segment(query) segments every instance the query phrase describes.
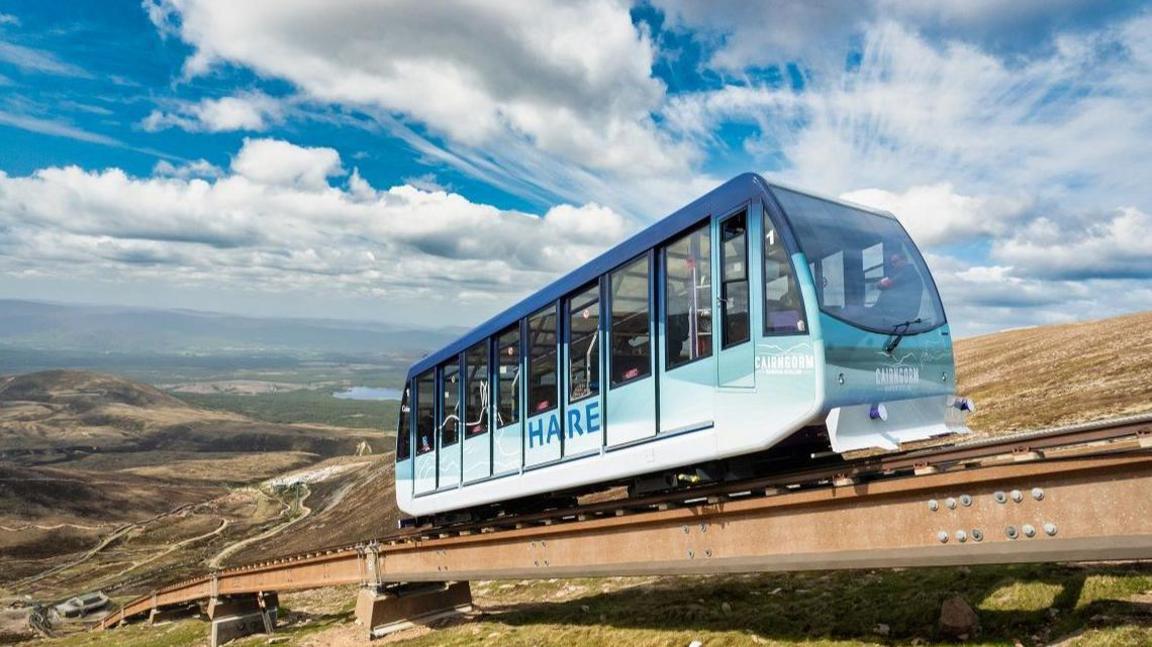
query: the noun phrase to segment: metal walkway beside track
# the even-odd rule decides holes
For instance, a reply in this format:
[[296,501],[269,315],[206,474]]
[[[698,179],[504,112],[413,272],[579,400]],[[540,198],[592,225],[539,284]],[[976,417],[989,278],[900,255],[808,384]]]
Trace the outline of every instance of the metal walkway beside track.
[[326,549],[219,571],[165,587],[131,602],[101,622],[105,628],[155,610],[196,601],[352,584],[380,593],[391,583],[462,582],[473,580],[897,567],[1036,562],[1152,559],[1152,415],[856,459],[828,469],[812,469],[640,499],[629,499],[442,529],[415,529],[354,546]]

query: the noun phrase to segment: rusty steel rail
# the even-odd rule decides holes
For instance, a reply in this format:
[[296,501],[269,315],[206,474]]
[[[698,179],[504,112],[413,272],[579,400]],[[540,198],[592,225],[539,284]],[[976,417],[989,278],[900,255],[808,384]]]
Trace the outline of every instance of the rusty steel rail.
[[299,590],[347,584],[485,579],[796,570],[1082,560],[1152,559],[1152,415],[860,458],[831,466],[636,499],[625,499],[451,527],[413,529],[355,545],[328,548],[228,569],[164,587],[130,602],[101,622],[105,628],[154,609],[240,594]]

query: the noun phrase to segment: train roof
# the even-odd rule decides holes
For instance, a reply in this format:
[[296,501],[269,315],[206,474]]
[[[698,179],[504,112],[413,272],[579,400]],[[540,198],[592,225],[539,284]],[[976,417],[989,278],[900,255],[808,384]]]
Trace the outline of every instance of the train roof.
[[745,173],[731,179],[669,215],[645,228],[486,321],[453,342],[416,362],[409,370],[409,377],[423,372],[455,356],[470,347],[506,329],[515,322],[540,310],[596,280],[600,276],[624,264],[711,215],[727,213],[759,196],[769,197],[771,187],[781,188],[891,218],[891,214],[868,207],[794,188],[782,183],[768,181],[758,174]]

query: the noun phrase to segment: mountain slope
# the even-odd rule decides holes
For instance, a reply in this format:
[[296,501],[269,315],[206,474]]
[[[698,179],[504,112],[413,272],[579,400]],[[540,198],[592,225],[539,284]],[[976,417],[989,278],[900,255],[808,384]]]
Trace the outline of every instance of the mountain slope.
[[280,424],[256,421],[234,413],[195,408],[152,387],[109,375],[84,371],[47,371],[0,379],[0,458],[16,459],[22,457],[33,462],[49,462],[76,455],[112,451],[121,453],[172,452],[309,452],[323,456],[350,455],[362,440],[381,445],[383,432],[376,430]]
[[978,410],[969,420],[973,430],[990,433],[1039,428],[1152,411],[1152,311],[1103,320],[1009,331],[960,340],[956,344],[958,392],[974,399]]

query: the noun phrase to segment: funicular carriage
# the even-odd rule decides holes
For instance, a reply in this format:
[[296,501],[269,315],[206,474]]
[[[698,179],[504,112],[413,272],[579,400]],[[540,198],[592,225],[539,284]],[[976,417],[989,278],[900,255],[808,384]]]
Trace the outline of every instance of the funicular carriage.
[[840,452],[871,447],[894,448],[903,442],[964,430],[963,413],[971,404],[953,396],[953,362],[949,329],[934,283],[918,250],[894,216],[768,183],[756,174],[741,175],[618,245],[414,365],[408,375],[398,430],[396,488],[399,509],[424,520],[453,511],[488,514],[508,504],[618,482],[638,488],[675,486],[678,475],[728,479],[758,468],[756,460],[789,445]]

